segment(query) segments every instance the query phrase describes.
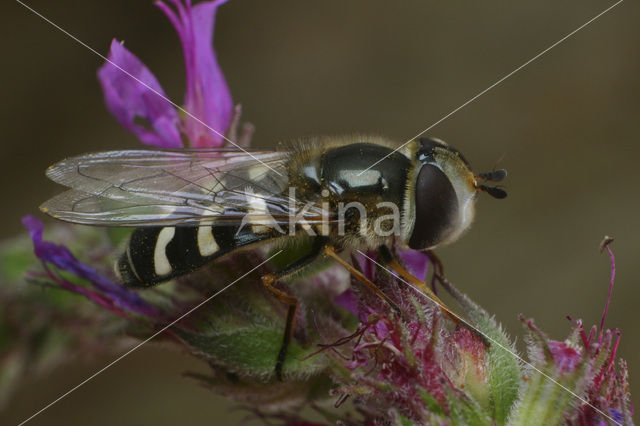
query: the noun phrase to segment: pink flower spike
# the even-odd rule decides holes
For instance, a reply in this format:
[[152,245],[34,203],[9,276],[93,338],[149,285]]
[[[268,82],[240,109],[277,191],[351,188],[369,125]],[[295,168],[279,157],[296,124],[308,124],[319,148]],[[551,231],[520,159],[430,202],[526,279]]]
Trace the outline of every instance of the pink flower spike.
[[136,135],[143,143],[163,148],[174,148],[181,147],[182,143],[179,129],[180,121],[177,111],[166,99],[166,95],[155,77],[143,63],[120,43],[114,39],[111,44],[108,61],[98,70],[98,78],[102,86],[106,105],[109,110],[120,124]]
[[233,104],[230,92],[223,74],[218,64],[212,43],[217,8],[227,0],[204,1],[192,7],[190,1],[183,2],[176,0],[170,0],[175,10],[165,2],[159,1],[155,3],[165,14],[175,28],[181,40],[186,68],[186,92],[183,106],[194,117],[184,116],[185,132],[193,147],[221,147],[225,141],[223,135],[229,130],[233,108]]
[[597,327],[594,325],[593,325],[590,330],[589,334],[587,338],[587,343],[585,346],[589,346],[597,334]]
[[614,330],[614,332],[617,336],[612,350],[609,359],[607,366],[607,373],[608,375],[615,366],[615,358],[621,338],[621,334],[618,330]]
[[605,306],[601,321],[600,330],[600,334],[598,342],[601,344],[604,330],[604,326],[610,303],[615,279],[616,271],[615,257],[609,245],[613,240],[611,237],[609,240],[606,239],[610,237],[605,237],[605,241],[609,241],[602,246],[608,251],[610,257],[611,267],[611,271],[609,292],[606,305]]

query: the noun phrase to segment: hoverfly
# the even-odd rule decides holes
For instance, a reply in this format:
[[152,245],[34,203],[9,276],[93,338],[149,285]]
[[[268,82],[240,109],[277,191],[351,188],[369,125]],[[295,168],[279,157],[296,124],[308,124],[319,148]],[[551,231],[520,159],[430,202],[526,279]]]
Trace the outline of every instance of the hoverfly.
[[500,181],[507,175],[504,169],[475,175],[461,153],[438,139],[423,138],[412,141],[396,151],[392,142],[376,137],[316,137],[294,143],[287,150],[250,152],[209,150],[155,151],[137,150],[94,153],[66,159],[48,168],[47,177],[71,189],[42,204],[41,209],[55,218],[79,224],[134,227],[125,251],[115,265],[115,272],[124,285],[138,287],[151,286],[186,274],[220,257],[239,249],[269,242],[309,239],[312,249],[281,270],[261,277],[264,286],[288,307],[283,343],[275,364],[276,376],[281,379],[283,365],[293,330],[297,304],[296,298],[277,288],[276,283],[291,276],[320,257],[330,257],[339,262],[397,311],[397,306],[373,283],[338,255],[345,250],[378,249],[389,266],[428,292],[444,311],[449,312],[422,281],[412,277],[387,249],[393,244],[419,250],[428,250],[455,241],[472,223],[477,192],[484,191],[496,198],[504,198],[507,194],[500,188],[483,185],[479,181]]

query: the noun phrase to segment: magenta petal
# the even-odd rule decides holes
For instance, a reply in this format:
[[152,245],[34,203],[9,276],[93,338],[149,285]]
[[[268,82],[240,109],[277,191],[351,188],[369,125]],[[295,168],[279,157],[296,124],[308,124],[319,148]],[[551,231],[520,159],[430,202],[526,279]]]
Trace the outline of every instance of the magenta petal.
[[202,2],[192,7],[189,0],[184,4],[178,0],[171,0],[175,11],[167,4],[160,1],[155,3],[167,16],[174,26],[181,40],[185,60],[187,88],[184,102],[185,109],[197,119],[188,116],[184,117],[185,125],[185,132],[194,147],[218,147],[224,144],[223,135],[228,131],[232,114],[233,104],[230,92],[223,74],[220,68],[212,45],[216,12],[218,7],[227,0],[219,0]]
[[387,325],[384,320],[380,320],[374,325],[376,337],[380,340],[382,340],[386,338],[389,334],[389,329]]
[[35,255],[44,262],[51,264],[60,270],[64,270],[90,282],[92,286],[96,291],[64,281],[59,282],[60,286],[65,289],[82,295],[105,307],[115,311],[112,307],[119,307],[130,312],[152,317],[160,315],[157,309],[143,300],[134,292],[101,275],[94,269],[77,260],[66,247],[43,240],[43,223],[33,216],[25,216],[22,220],[23,225],[28,229],[33,242]]
[[141,61],[121,44],[114,39],[111,44],[109,55],[109,61],[102,66],[98,72],[98,77],[103,89],[106,106],[120,124],[132,132],[144,143],[164,148],[172,148],[181,147],[182,143],[179,128],[180,122],[178,113],[168,100],[162,88],[155,77]]
[[377,255],[377,251],[370,250],[363,254],[357,253],[352,256],[352,261],[355,260],[359,268],[363,275],[371,280],[375,280],[375,274],[377,266],[375,262]]
[[342,293],[333,300],[336,305],[346,309],[354,315],[359,316],[358,300],[356,296],[350,288]]
[[424,253],[419,251],[413,250],[407,250],[405,251],[399,251],[398,253],[401,258],[411,274],[416,277],[422,280],[426,278],[429,262],[428,256]]
[[549,341],[548,346],[555,364],[559,371],[566,373],[571,373],[578,367],[582,359],[582,354],[564,342],[553,341]]

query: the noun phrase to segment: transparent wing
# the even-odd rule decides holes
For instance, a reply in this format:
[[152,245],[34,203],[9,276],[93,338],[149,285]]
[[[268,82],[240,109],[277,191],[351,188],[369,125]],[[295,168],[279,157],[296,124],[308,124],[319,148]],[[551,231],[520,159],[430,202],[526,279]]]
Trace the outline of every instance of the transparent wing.
[[283,151],[253,151],[249,153],[234,151],[161,151],[133,150],[94,153],[66,159],[50,167],[46,173],[49,178],[72,189],[53,198],[40,206],[43,211],[59,219],[77,223],[108,226],[206,225],[214,223],[239,224],[247,221],[265,224],[288,223],[291,214],[301,217],[309,223],[320,222],[323,216],[319,206],[309,206],[306,201],[289,196],[288,173],[285,167],[291,153]]

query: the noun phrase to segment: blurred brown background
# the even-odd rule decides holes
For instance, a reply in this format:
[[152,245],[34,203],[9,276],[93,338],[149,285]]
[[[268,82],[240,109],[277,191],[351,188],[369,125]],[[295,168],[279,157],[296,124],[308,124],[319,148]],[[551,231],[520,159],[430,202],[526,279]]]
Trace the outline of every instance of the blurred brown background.
[[[524,333],[516,315],[535,317],[538,325],[556,339],[564,339],[571,326],[564,316],[582,317],[587,325],[599,323],[608,290],[609,260],[597,250],[603,234],[615,236],[618,275],[607,326],[623,330],[620,355],[629,361],[636,408],[640,405],[640,346],[639,309],[640,245],[638,172],[640,95],[640,4],[626,1],[429,132],[462,150],[478,171],[489,169],[504,155],[500,166],[508,169],[509,198],[501,202],[482,196],[475,225],[461,241],[440,251],[450,279],[488,310],[520,341]],[[456,2],[344,0],[340,1],[285,1],[233,0],[219,10],[215,45],[236,102],[244,104],[245,118],[256,125],[255,146],[270,146],[281,139],[307,135],[376,132],[404,142],[612,4],[607,1]],[[45,167],[65,156],[94,150],[135,148],[141,145],[106,112],[95,74],[102,60],[16,3],[8,2],[9,10],[0,20],[3,65],[0,76],[4,95],[0,113],[3,202],[0,238],[20,233],[19,217],[36,211],[39,203],[61,189],[44,178]],[[149,345],[116,365],[33,420],[32,424],[220,424],[225,421],[237,422],[246,413],[229,411],[229,405],[179,374],[187,369],[204,369],[184,355]],[[178,40],[172,28],[150,1],[31,1],[27,3],[105,55],[112,36],[120,39],[151,68],[171,98],[181,102],[183,91],[183,65]],[[90,363],[75,363],[35,382],[25,383],[0,421],[4,425],[22,420],[112,360],[98,359]]]

